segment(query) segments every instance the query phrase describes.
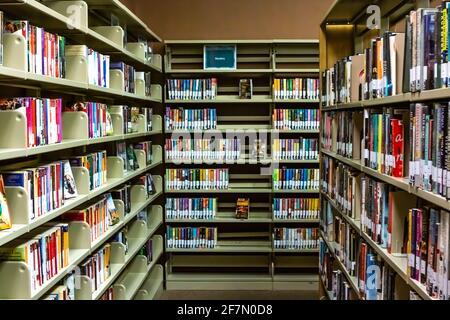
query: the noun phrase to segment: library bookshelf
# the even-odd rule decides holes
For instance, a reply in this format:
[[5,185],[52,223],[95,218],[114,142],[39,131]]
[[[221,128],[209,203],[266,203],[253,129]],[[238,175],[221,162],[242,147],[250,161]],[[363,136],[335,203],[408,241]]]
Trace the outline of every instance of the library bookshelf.
[[[0,9],[8,19],[27,20],[31,24],[65,37],[69,45],[85,45],[99,53],[110,56],[111,62],[124,62],[140,72],[150,72],[152,84],[136,80],[134,94],[124,90],[124,73],[119,70],[110,70],[110,83],[108,88],[89,84],[89,69],[87,60],[66,59],[66,78],[56,78],[28,72],[26,41],[18,34],[4,34],[4,62],[0,69],[0,90],[3,97],[60,98],[64,101],[91,101],[100,103],[152,109],[151,130],[147,128],[148,122],[139,117],[136,132],[124,134],[123,115],[112,115],[112,135],[99,138],[90,138],[88,113],[63,113],[61,120],[62,130],[62,143],[27,148],[27,118],[16,112],[0,112],[0,167],[2,172],[37,166],[59,160],[107,149],[116,142],[136,143],[152,141],[152,162],[148,161],[145,152],[136,151],[137,169],[125,171],[122,158],[109,156],[107,160],[108,173],[106,181],[101,187],[91,190],[88,169],[73,167],[73,174],[78,193],[76,198],[66,201],[58,208],[31,221],[26,201],[27,190],[19,188],[6,188],[6,196],[11,216],[12,228],[0,231],[0,249],[45,227],[48,222],[56,221],[71,210],[85,207],[95,199],[125,184],[134,184],[137,178],[152,173],[155,188],[149,194],[143,186],[135,185],[131,186],[129,213],[125,212],[125,203],[120,200],[113,200],[119,215],[118,221],[99,237],[91,241],[92,227],[86,222],[73,222],[69,224],[69,263],[49,280],[36,288],[31,286],[32,270],[25,262],[9,261],[0,263],[0,299],[41,299],[47,296],[85,261],[107,244],[111,245],[109,276],[96,288],[88,276],[77,273],[72,294],[76,300],[100,300],[107,290],[112,290],[115,300],[155,300],[161,295],[164,284],[164,272],[163,268],[164,242],[159,230],[164,222],[162,196],[165,191],[161,168],[163,161],[163,149],[159,143],[163,133],[162,104],[162,85],[155,80],[162,76],[162,56],[158,54],[147,55],[146,47],[140,40],[157,43],[163,41],[125,6],[116,0],[57,1],[9,0],[0,2]],[[127,246],[114,240],[117,234],[125,228],[129,229]],[[152,250],[153,258],[150,263],[140,250],[151,240],[153,245]],[[70,8],[78,10],[77,20],[70,16]],[[111,27],[111,12],[115,15],[116,25]],[[147,216],[143,220],[136,219],[145,212]]]
[[[273,168],[314,169],[319,167],[319,159],[275,159],[271,153],[273,139],[319,139],[319,129],[290,128],[293,130],[275,129],[272,113],[278,108],[319,110],[319,100],[296,97],[280,99],[273,92],[274,78],[319,78],[319,41],[312,40],[166,40],[165,47],[164,70],[167,82],[163,91],[166,113],[164,124],[165,139],[172,140],[180,136],[184,139],[225,138],[230,133],[247,135],[250,129],[258,133],[258,137],[267,141],[267,155],[254,158],[251,153],[252,141],[250,136],[242,146],[242,154],[231,161],[222,157],[212,161],[207,156],[193,159],[172,159],[166,144],[164,157],[166,169],[229,169],[229,188],[200,190],[174,189],[168,185],[169,177],[166,171],[165,200],[203,198],[216,199],[217,205],[214,216],[209,219],[190,217],[177,217],[165,216],[165,228],[217,228],[217,242],[215,246],[204,248],[183,248],[166,246],[166,290],[317,290],[318,285],[317,270],[317,249],[275,249],[273,233],[275,228],[318,228],[318,218],[275,218],[272,201],[279,198],[290,198],[313,199],[319,197],[319,190],[275,190],[273,182]],[[189,110],[213,108],[217,111],[217,126],[208,130],[167,128],[167,110],[175,108]],[[210,100],[187,99],[169,95],[169,82],[176,79],[206,79],[217,78],[217,96]],[[233,70],[208,70],[203,67],[205,45],[231,45],[237,48],[237,68]],[[236,219],[236,202],[238,198],[250,198],[250,211],[248,219]],[[240,99],[239,94],[239,79],[252,79],[253,93],[251,99]]]
[[[328,256],[333,263],[320,269],[321,295],[328,299],[336,299],[335,292],[331,292],[331,286],[327,273],[339,273],[351,293],[347,298],[352,300],[367,299],[365,295],[366,289],[361,274],[351,272],[349,265],[342,256],[342,244],[337,243],[334,234],[326,224],[326,207],[334,218],[356,235],[358,240],[365,244],[393,274],[393,288],[384,290],[392,290],[394,299],[407,300],[412,296],[425,300],[435,300],[426,284],[411,277],[411,256],[403,249],[390,252],[365,230],[363,218],[354,213],[363,210],[362,187],[357,183],[353,195],[352,212],[350,213],[342,206],[327,186],[322,185],[321,196],[322,208],[321,237],[324,244],[324,256]],[[381,25],[379,29],[369,31],[366,21],[368,17],[366,10],[372,1],[357,1],[337,0],[326,15],[321,25],[320,44],[320,69],[323,74],[335,65],[338,60],[364,53],[364,49],[369,48],[372,39],[380,37],[387,31],[398,33],[405,33],[405,18],[411,11],[421,8],[435,8],[440,4],[434,1],[381,1],[377,3],[381,11]],[[325,159],[331,159],[337,167],[341,165],[347,168],[356,176],[360,175],[370,180],[387,185],[394,194],[392,200],[393,209],[389,209],[394,221],[401,221],[394,226],[389,235],[396,239],[403,239],[405,232],[403,219],[410,209],[416,208],[426,210],[431,207],[437,210],[450,210],[449,201],[441,195],[424,190],[410,182],[407,169],[402,177],[394,177],[368,167],[365,162],[363,151],[364,145],[364,138],[358,134],[366,128],[355,124],[351,130],[358,138],[353,141],[353,147],[358,146],[358,150],[351,158],[340,155],[338,151],[337,123],[332,123],[336,127],[331,134],[330,148],[321,148],[321,166],[325,166]],[[321,108],[322,116],[346,112],[356,117],[362,116],[368,110],[376,112],[388,108],[411,110],[410,106],[419,103],[431,105],[435,102],[448,101],[450,97],[448,88],[416,91],[405,90],[395,95],[358,101],[358,99],[343,103],[327,103],[325,79],[322,83],[323,90]],[[406,147],[415,143],[407,134],[411,126],[410,118],[404,121],[405,134],[405,148],[403,156],[406,165],[410,158],[410,150]],[[323,184],[327,184],[327,180],[322,176]],[[442,211],[441,216],[449,213]],[[403,59],[397,62],[403,65]],[[427,266],[423,266],[423,274]],[[430,254],[428,248],[425,254]],[[361,264],[360,259],[356,264]]]

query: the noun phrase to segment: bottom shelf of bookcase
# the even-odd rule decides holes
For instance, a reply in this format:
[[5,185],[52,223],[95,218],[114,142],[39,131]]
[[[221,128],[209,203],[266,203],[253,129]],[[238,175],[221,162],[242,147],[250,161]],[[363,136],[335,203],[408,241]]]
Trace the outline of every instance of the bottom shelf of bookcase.
[[143,284],[141,288],[137,293],[134,300],[157,300],[162,296],[164,289],[164,268],[160,265],[156,265],[152,270],[150,274]]
[[168,291],[173,290],[210,290],[214,291],[241,290],[264,291],[271,291],[273,287],[272,277],[270,275],[246,274],[211,274],[205,273],[201,274],[185,273],[180,273],[178,274],[167,274],[166,284],[166,288]]
[[282,274],[278,275],[273,275],[273,290],[276,291],[317,291],[319,284],[319,279],[318,275],[312,274]]

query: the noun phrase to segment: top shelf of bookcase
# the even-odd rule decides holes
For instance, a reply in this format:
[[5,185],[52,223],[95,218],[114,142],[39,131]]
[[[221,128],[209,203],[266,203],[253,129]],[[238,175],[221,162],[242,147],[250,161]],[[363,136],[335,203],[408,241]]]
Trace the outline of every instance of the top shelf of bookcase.
[[381,8],[381,18],[388,18],[393,21],[397,20],[415,7],[414,1],[408,0],[381,0],[377,1],[369,0],[361,0],[357,1],[351,0],[336,0],[327,13],[321,24],[323,26],[327,24],[342,25],[348,24],[349,25],[354,25],[365,24],[364,20],[367,16],[367,11],[368,6],[376,4]]
[[118,0],[83,0],[88,4],[90,9],[101,14],[102,15],[107,16],[112,13],[118,17],[121,21],[126,23],[128,31],[137,37],[142,36],[149,40],[156,42],[162,42],[162,39],[157,35],[138,17],[134,13]]
[[270,40],[166,40],[163,42],[167,45],[186,44],[318,44],[320,40],[314,39],[274,39]]
[[[82,44],[102,53],[109,55],[124,62],[132,65],[141,71],[154,71],[161,72],[162,68],[161,57],[155,57],[150,64],[126,48],[105,37],[92,29],[82,25],[76,26],[72,26],[71,19],[47,6],[43,3],[33,0],[0,0],[0,10],[6,11],[4,13],[18,19],[26,19],[35,25],[43,27],[50,31],[53,31],[66,37],[77,44]],[[155,37],[149,37],[152,41]]]

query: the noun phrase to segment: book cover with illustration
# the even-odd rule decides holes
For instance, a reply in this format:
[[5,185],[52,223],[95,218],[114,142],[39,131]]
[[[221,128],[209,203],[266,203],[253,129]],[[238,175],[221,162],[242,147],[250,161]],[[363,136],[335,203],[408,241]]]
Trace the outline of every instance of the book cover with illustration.
[[239,219],[247,219],[249,218],[250,204],[250,199],[239,198],[237,201],[236,210],[236,218]]

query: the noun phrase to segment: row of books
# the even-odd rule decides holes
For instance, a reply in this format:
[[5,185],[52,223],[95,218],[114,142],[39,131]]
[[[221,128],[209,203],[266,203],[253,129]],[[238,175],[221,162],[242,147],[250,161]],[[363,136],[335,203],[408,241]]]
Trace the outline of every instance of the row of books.
[[101,152],[92,153],[82,156],[77,157],[70,159],[70,163],[72,167],[83,168],[87,169],[89,173],[90,185],[90,191],[94,190],[106,184],[107,182],[107,151],[99,151]]
[[167,198],[166,203],[165,210],[167,219],[202,219],[207,220],[215,218],[217,211],[217,198]]
[[273,90],[273,94],[275,99],[299,99],[318,100],[320,97],[320,84],[319,79],[307,78],[284,78],[282,79],[274,79]]
[[147,193],[147,197],[149,197],[156,194],[157,190],[156,191],[156,186],[154,182],[153,176],[150,172],[146,174],[137,178],[133,181],[133,185],[138,185],[143,186]]
[[167,226],[166,232],[167,244],[167,248],[193,249],[202,248],[215,248],[217,245],[217,228],[197,227],[199,228],[185,227],[175,227]]
[[274,109],[272,117],[273,124],[273,128],[277,130],[319,130],[320,126],[320,110],[316,109]]
[[405,113],[398,110],[394,110],[390,108],[386,108],[380,111],[370,110],[364,110],[364,155],[365,165],[381,173],[400,178],[404,176],[404,149],[405,151],[404,139],[405,135],[404,130],[404,121]]
[[[28,209],[29,219],[31,222],[63,206],[69,200],[78,197],[76,185],[69,161],[62,161],[44,165],[38,167],[1,173],[4,186],[0,192],[5,198],[5,191],[4,187],[15,188],[23,188],[26,193],[26,198]],[[4,217],[8,215],[8,198],[6,195],[5,204],[5,210],[2,216]]]
[[110,75],[109,73],[111,60],[110,56],[101,54],[90,48],[85,45],[67,45],[65,55],[67,59],[71,59],[71,57],[78,57],[84,59],[84,61],[87,61],[88,70],[88,83],[91,85],[95,85],[100,87],[109,88],[110,86]]
[[354,174],[352,178],[342,183],[347,190],[347,199],[352,199],[352,208],[345,213],[361,223],[361,230],[377,244],[391,254],[401,254],[406,255],[408,268],[407,273],[414,279],[426,286],[429,295],[437,299],[447,299],[449,294],[448,281],[448,275],[445,271],[448,267],[448,253],[450,235],[448,217],[448,212],[424,204],[418,209],[413,207],[417,205],[417,200],[407,192],[397,191],[392,186],[361,174]]
[[147,258],[147,265],[150,265],[153,261],[154,257],[153,248],[153,239],[149,239],[139,251],[138,254],[139,255]]
[[272,154],[273,159],[278,160],[318,160],[319,154],[319,143],[318,139],[313,139],[300,137],[299,139],[273,139]]
[[275,249],[296,249],[305,250],[318,249],[319,241],[319,230],[314,228],[274,228],[273,233],[273,241]]
[[173,100],[211,100],[216,98],[218,90],[218,83],[216,78],[209,79],[167,79],[167,89],[168,99]]
[[105,246],[87,259],[79,265],[80,271],[80,275],[85,276],[90,279],[92,292],[93,293],[100,289],[102,285],[110,278],[111,274],[111,244],[106,244]]
[[110,65],[110,70],[117,70],[122,72],[124,76],[124,85],[123,89],[125,92],[134,94],[136,91],[136,71],[134,67],[127,64],[123,62],[112,62]]
[[441,300],[449,300],[450,296],[450,290],[449,269],[450,263],[449,259],[450,255],[450,223],[449,212],[425,206],[421,208],[411,208],[407,213],[405,224],[405,249],[408,259],[407,268],[407,272],[410,277],[426,286],[428,294],[433,298]]
[[402,93],[404,89],[403,87],[405,47],[405,34],[401,33],[385,32],[382,36],[372,39],[368,48],[364,49],[363,53],[347,57],[336,62],[333,67],[325,71],[322,75],[322,100],[323,106],[335,105],[339,103],[349,103],[363,100],[367,100],[396,95]]
[[320,178],[320,169],[291,169],[283,168],[281,169],[274,169],[273,178],[273,188],[276,190],[316,190],[319,188]]
[[198,109],[193,109],[175,108],[167,107],[165,115],[165,126],[166,130],[208,130],[217,128],[217,110],[212,108]]
[[273,214],[275,219],[289,219],[293,220],[310,219],[319,219],[320,207],[320,203],[318,198],[274,198],[273,203]]
[[61,284],[63,285],[59,285],[52,289],[49,293],[42,297],[42,300],[53,301],[66,301],[71,300],[71,295],[70,288],[65,284]]
[[450,180],[449,176],[450,168],[450,163],[448,157],[450,146],[450,133],[448,130],[450,116],[448,103],[435,103],[432,105],[417,103],[410,106],[410,119],[411,119],[409,131],[410,138],[409,169],[409,180],[411,185],[440,195],[448,199],[450,198]]
[[13,20],[5,19],[3,29],[5,34],[14,34],[23,36],[26,45],[27,71],[33,73],[52,77],[61,78],[65,78],[65,51],[66,41],[65,37],[45,31],[45,29],[32,25],[29,21],[23,20]]
[[31,292],[35,292],[40,288],[48,283],[53,279],[65,268],[69,266],[69,228],[68,224],[49,223],[41,227],[37,228],[33,232],[19,238],[5,245],[0,247],[0,262],[9,261],[13,261],[24,262],[30,269],[31,278],[30,281]]
[[[361,144],[361,141],[356,141],[358,138],[358,132],[362,127],[362,117],[358,117],[356,112],[337,111],[339,112],[325,112],[323,116],[322,132],[321,133],[322,146],[325,150],[332,151],[335,149],[336,153],[347,158],[353,158],[360,148],[357,144]],[[360,154],[359,154],[354,158],[359,158]]]
[[113,200],[122,201],[124,205],[124,214],[125,216],[131,213],[131,184],[128,183],[112,190],[111,189],[111,193]]
[[166,188],[169,190],[226,190],[229,186],[229,169],[166,169]]
[[151,164],[153,159],[152,152],[152,141],[143,141],[145,142],[135,143],[118,142],[109,146],[108,155],[113,156],[117,156],[123,160],[124,168],[124,172],[130,172],[138,170],[144,168],[140,168],[138,162],[136,153],[139,151],[144,151],[146,160],[146,164],[147,166]]
[[137,79],[145,81],[146,96],[150,96],[151,79],[149,73],[140,72],[136,72],[135,68],[122,62],[112,62],[110,56],[101,54],[89,48],[85,45],[67,45],[65,37],[55,34],[47,32],[42,28],[32,25],[29,21],[23,20],[12,20],[6,19],[3,28],[4,34],[15,34],[23,36],[26,44],[27,70],[29,72],[56,78],[66,78],[66,62],[73,57],[80,57],[84,58],[88,65],[88,83],[94,85],[106,88],[110,88],[110,70],[118,70],[124,73],[124,86],[123,91],[131,93],[135,93],[135,84]]
[[[112,115],[119,115],[123,122],[122,125],[123,131],[119,134],[127,134],[136,133],[140,131],[139,124],[139,120],[143,119],[145,126],[144,131],[151,132],[153,127],[152,126],[153,109],[151,108],[130,107],[125,105],[118,105],[114,106],[110,106],[107,111]],[[114,131],[118,131],[117,129]]]
[[345,301],[352,300],[353,296],[353,292],[351,287],[342,271],[335,267],[335,260],[330,250],[324,241],[320,238],[319,245],[319,274],[324,285],[325,290],[329,291],[330,300],[343,300]]
[[89,138],[99,138],[113,135],[113,128],[111,116],[110,112],[106,104],[91,102],[78,102],[74,104],[65,108],[64,107],[64,112],[82,112],[87,114],[88,118],[88,124]]
[[448,15],[450,5],[447,1],[443,1],[437,8],[421,8],[410,12],[406,17],[406,25],[405,29],[406,35],[405,66],[405,88],[412,92],[435,89],[444,88],[448,87],[450,76],[448,53],[448,46],[449,42],[448,35],[448,25],[450,21]]
[[23,114],[27,123],[26,125],[27,129],[27,147],[31,148],[33,147],[60,143],[62,140],[62,99],[44,99],[28,97],[24,97],[22,98],[8,98],[0,99],[0,117],[2,116],[2,112],[13,111],[17,111]]
[[85,222],[90,226],[91,238],[92,243],[107,233],[109,229],[120,221],[119,213],[116,208],[111,194],[107,194],[102,196],[92,204],[88,206],[84,205],[77,209],[71,210],[66,213],[61,217],[64,222]]
[[165,149],[166,153],[166,159],[170,160],[237,160],[241,158],[241,139],[179,139],[166,139]]

